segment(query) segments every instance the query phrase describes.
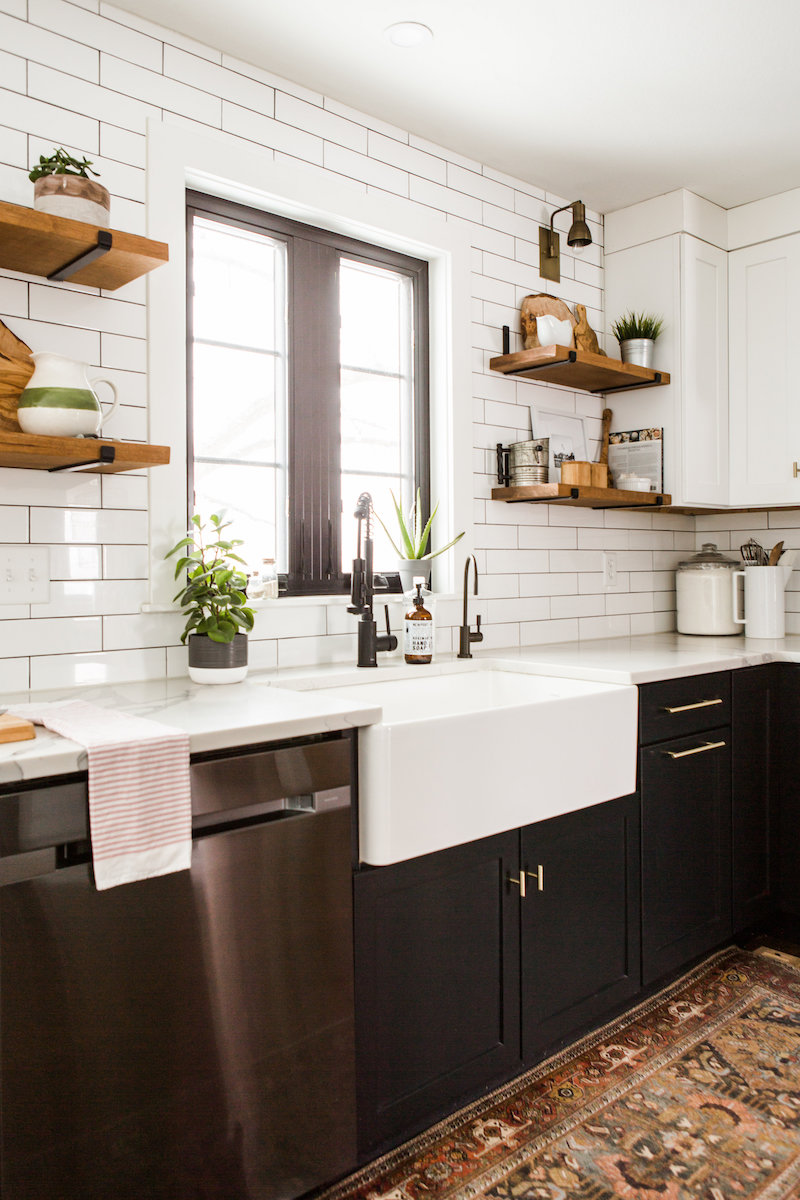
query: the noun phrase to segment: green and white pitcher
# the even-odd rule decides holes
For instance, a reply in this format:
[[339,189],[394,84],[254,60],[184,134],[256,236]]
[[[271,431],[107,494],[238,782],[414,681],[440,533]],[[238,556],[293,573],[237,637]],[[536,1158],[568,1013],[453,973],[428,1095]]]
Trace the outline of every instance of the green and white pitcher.
[[94,383],[104,383],[112,389],[113,401],[110,408],[104,412],[88,378],[88,365],[50,352],[32,353],[34,371],[19,399],[17,417],[21,429],[26,433],[57,437],[76,437],[97,435],[105,421],[113,414],[119,403],[115,385],[108,379],[95,379]]

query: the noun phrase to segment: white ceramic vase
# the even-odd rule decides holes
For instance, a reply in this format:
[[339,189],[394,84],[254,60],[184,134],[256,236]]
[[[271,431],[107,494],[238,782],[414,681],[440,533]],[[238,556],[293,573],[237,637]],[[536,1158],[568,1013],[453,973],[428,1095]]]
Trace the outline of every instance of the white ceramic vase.
[[119,400],[115,385],[108,379],[95,379],[95,383],[103,382],[111,388],[113,399],[111,407],[104,413],[88,379],[88,364],[47,352],[37,352],[32,355],[34,363],[34,371],[18,400],[17,419],[23,432],[38,435],[56,437],[96,436],[118,406]]

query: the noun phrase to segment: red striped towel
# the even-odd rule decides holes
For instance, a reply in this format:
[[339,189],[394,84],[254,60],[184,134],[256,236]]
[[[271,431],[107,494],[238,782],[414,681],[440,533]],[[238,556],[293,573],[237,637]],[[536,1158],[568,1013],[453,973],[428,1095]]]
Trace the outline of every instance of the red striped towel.
[[78,700],[61,703],[16,705],[13,712],[85,746],[88,752],[88,783],[90,827],[96,887],[101,890],[191,867],[191,806],[188,733],[146,718],[128,715]]

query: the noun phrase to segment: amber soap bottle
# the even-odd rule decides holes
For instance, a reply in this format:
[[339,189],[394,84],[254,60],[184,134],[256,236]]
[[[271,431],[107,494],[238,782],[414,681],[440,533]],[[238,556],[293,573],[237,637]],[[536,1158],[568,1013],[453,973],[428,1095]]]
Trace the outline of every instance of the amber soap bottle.
[[419,581],[416,585],[416,593],[413,599],[413,606],[405,613],[404,630],[404,646],[405,662],[411,664],[428,664],[432,661],[434,624],[432,614],[425,608],[421,593],[423,584]]

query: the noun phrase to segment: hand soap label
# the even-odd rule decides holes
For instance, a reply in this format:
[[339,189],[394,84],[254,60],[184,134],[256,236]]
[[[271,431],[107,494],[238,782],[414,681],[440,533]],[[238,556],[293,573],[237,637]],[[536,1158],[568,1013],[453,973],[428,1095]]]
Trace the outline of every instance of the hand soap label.
[[410,619],[406,617],[404,624],[404,654],[415,658],[419,656],[432,656],[433,650],[433,622],[429,620]]

